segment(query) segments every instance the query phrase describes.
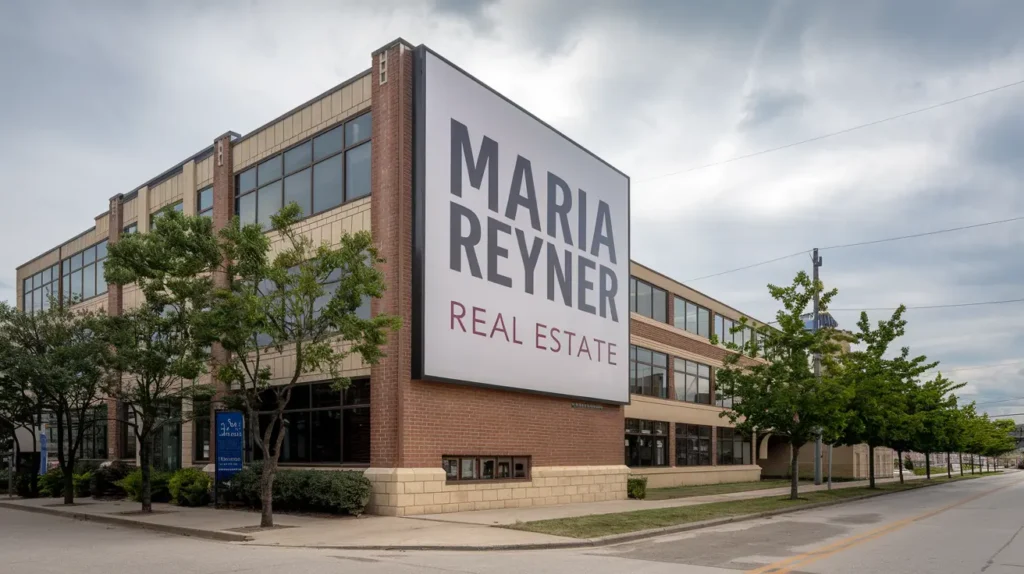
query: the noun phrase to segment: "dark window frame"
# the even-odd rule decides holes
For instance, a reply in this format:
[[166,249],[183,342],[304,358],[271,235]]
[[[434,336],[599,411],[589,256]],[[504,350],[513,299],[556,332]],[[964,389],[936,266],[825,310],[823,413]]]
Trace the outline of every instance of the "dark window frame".
[[[629,291],[630,307],[630,311],[663,323],[668,323],[668,291],[634,276],[630,276]],[[639,300],[639,292],[641,287],[650,289],[650,312],[645,309],[640,309]],[[656,301],[660,296],[662,304],[660,307],[660,315],[654,310],[660,305],[656,305]]]
[[[441,468],[446,471],[446,484],[471,483],[524,482],[532,481],[532,457],[528,455],[443,455],[441,459]],[[518,463],[524,463],[523,476],[516,476]],[[472,477],[464,477],[467,462],[472,469]],[[507,465],[507,473],[501,473],[502,465]],[[487,470],[487,463],[491,464],[489,474]]]
[[[669,453],[670,435],[670,422],[639,419],[625,418],[624,445],[625,465],[631,468],[658,468],[670,466]],[[650,451],[650,464],[644,464],[643,447],[640,441],[651,438]],[[658,438],[663,439],[662,444],[658,447]],[[659,451],[661,463],[657,463]]]
[[[675,392],[676,400],[689,403],[711,405],[713,401],[712,388],[712,367],[706,364],[678,357],[673,357],[673,365]],[[686,386],[688,374],[696,378],[697,390],[694,400],[687,399]],[[707,401],[700,401],[700,395],[701,381],[706,381],[707,385]],[[690,369],[690,365],[694,365],[694,369]],[[706,370],[706,376],[702,374]],[[679,393],[681,388],[683,392]]]
[[[678,295],[674,295],[673,307],[674,315],[672,322],[673,326],[704,338],[710,338],[712,330],[712,318],[714,314],[709,308],[698,304]],[[696,317],[692,329],[688,316],[688,311],[692,306],[696,311]],[[705,320],[701,321],[701,311],[706,315]],[[703,326],[703,332],[700,330]]]
[[[252,194],[254,201],[255,219],[251,222],[242,222],[242,226],[248,223],[260,223],[258,194],[260,190],[279,183],[280,189],[281,206],[283,208],[286,195],[284,182],[288,177],[310,169],[309,186],[309,207],[311,212],[300,219],[307,219],[338,208],[348,203],[369,197],[370,193],[349,199],[347,164],[348,152],[365,145],[369,146],[372,159],[372,139],[372,109],[349,118],[310,136],[233,174],[235,181],[235,191],[233,201],[233,215],[239,215],[240,202]],[[315,202],[314,194],[315,180],[313,172],[315,166],[339,156],[341,157],[341,202],[336,205],[317,211],[313,209]],[[334,130],[340,130],[342,137],[341,149],[317,158],[315,149],[310,149],[309,162],[302,167],[289,171],[284,168],[284,155],[307,144],[314,148],[313,140]],[[281,165],[280,174],[275,178],[261,181],[254,175],[255,184],[251,189],[241,190],[241,176],[251,171],[256,174],[259,166],[271,161],[278,161]],[[349,144],[347,129],[349,125],[357,122],[370,114],[370,133],[363,139]]]
[[[213,186],[211,185],[196,191],[196,210],[198,216],[205,216],[212,219],[213,215]],[[202,195],[208,191],[210,195],[210,202],[209,207],[202,209]]]
[[[368,414],[370,407],[370,391],[371,379],[367,377],[353,378],[349,387],[343,391],[335,391],[340,394],[338,403],[327,406],[313,406],[313,386],[318,385],[331,385],[331,381],[316,381],[294,385],[292,392],[292,401],[302,400],[294,392],[305,390],[308,394],[308,399],[304,406],[286,407],[281,415],[285,416],[295,413],[309,413],[310,427],[307,439],[311,460],[313,451],[314,439],[312,429],[312,414],[322,412],[339,412],[339,432],[337,437],[339,454],[339,461],[299,461],[291,462],[281,461],[279,466],[314,466],[364,468],[369,467],[370,461],[362,462],[345,462],[345,413],[365,409]],[[365,396],[348,396],[354,393],[354,384],[366,382]],[[262,451],[252,440],[252,458],[259,461],[262,457]],[[257,413],[258,418],[265,414],[271,414],[271,410],[260,409]],[[254,428],[249,432],[262,432],[261,428]],[[273,388],[267,390],[268,396],[273,396]],[[371,446],[367,445],[366,453],[368,458]],[[369,429],[366,437],[372,439]]]
[[[716,434],[717,443],[716,454],[716,460],[718,465],[726,466],[731,465],[748,465],[752,464],[751,457],[751,438],[734,428],[728,427],[718,427]],[[741,450],[738,454],[736,451],[737,447]],[[728,451],[728,458],[726,455],[726,451]],[[728,449],[724,447],[728,445]]]
[[[210,458],[209,454],[212,450],[213,446],[211,419],[212,406],[210,400],[196,400],[192,406],[193,432],[192,456],[193,462],[209,462]],[[204,450],[203,445],[205,437],[206,455],[203,455]]]
[[[667,354],[636,345],[630,345],[629,354],[629,369],[630,373],[629,390],[630,394],[634,394],[665,399],[669,398],[668,374],[669,370],[669,358]],[[640,385],[639,373],[641,365],[650,369],[651,377],[651,392],[644,392],[644,387]],[[658,371],[662,373],[661,394],[657,393],[653,386],[653,382]],[[640,358],[641,354],[650,353],[651,358],[649,362]],[[658,363],[658,357],[664,358],[664,366]]]
[[[61,305],[68,304],[74,295],[72,277],[77,275],[81,278],[79,282],[82,286],[82,298],[75,302],[75,305],[108,294],[109,286],[99,271],[102,266],[105,270],[105,262],[108,256],[108,239],[104,239],[63,259],[60,266],[61,270],[61,288],[58,300]],[[93,294],[85,298],[84,278],[88,267],[92,268],[94,284],[93,289]],[[84,254],[89,251],[93,252],[92,263],[83,264]],[[103,247],[103,255],[99,256],[99,248],[102,244]],[[63,262],[68,262],[67,266]]]
[[675,423],[675,445],[676,466],[712,466],[712,427],[707,425],[701,425],[682,423]]
[[57,304],[61,304],[62,290],[61,284],[63,264],[59,262],[22,279],[22,311],[28,313],[49,309],[49,295],[55,296]]

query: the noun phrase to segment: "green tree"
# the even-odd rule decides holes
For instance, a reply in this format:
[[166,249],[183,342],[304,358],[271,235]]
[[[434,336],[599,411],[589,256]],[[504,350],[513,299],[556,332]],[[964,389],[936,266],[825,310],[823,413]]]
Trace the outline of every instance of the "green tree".
[[[833,362],[840,349],[834,329],[826,328],[814,332],[807,330],[801,318],[816,294],[820,296],[820,309],[825,310],[837,290],[825,292],[821,281],[815,283],[802,271],[787,288],[769,285],[769,293],[783,306],[776,314],[778,328],[758,327],[756,340],[759,344],[752,343],[741,348],[734,345],[717,375],[717,385],[726,395],[743,398],[719,416],[727,417],[741,431],[751,435],[756,431],[771,433],[788,439],[791,446],[791,499],[798,499],[798,460],[800,448],[816,438],[819,431],[829,440],[838,436],[846,424],[849,391],[836,375]],[[820,354],[825,364],[821,378],[815,376],[811,360],[815,353]],[[760,353],[766,361],[755,360]],[[747,326],[744,318],[738,328]]]
[[914,450],[925,453],[926,478],[931,479],[930,454],[936,452],[944,452],[949,439],[948,435],[957,429],[951,428],[949,412],[957,408],[957,400],[954,392],[962,387],[967,383],[955,383],[938,373],[934,379],[927,381],[915,391],[915,413],[919,422],[915,425]]
[[988,435],[984,451],[985,456],[995,459],[1016,449],[1016,441],[1012,434],[1015,429],[1015,423],[1009,419],[997,419],[989,421],[988,428]]
[[0,343],[7,373],[14,378],[27,382],[27,393],[37,398],[43,408],[55,417],[57,434],[56,449],[59,463],[64,479],[64,504],[74,503],[73,475],[85,434],[97,421],[93,420],[94,409],[102,403],[101,386],[105,376],[102,361],[107,349],[96,335],[97,316],[91,313],[74,313],[69,306],[52,305],[44,310],[26,313],[0,302]]
[[[240,226],[237,218],[222,233],[225,261],[230,261],[229,274],[232,279],[230,289],[219,291],[208,328],[230,354],[229,362],[219,369],[218,378],[238,390],[234,398],[244,409],[256,448],[260,449],[263,461],[260,488],[262,508],[261,527],[273,526],[272,490],[287,424],[283,414],[293,389],[305,374],[328,373],[338,389],[348,386],[348,379],[340,375],[342,360],[356,353],[367,365],[379,362],[388,332],[401,326],[398,318],[386,315],[360,316],[371,298],[379,298],[385,290],[384,275],[374,266],[381,262],[369,232],[343,235],[338,245],[317,244],[293,227],[300,217],[299,206],[291,203],[271,218],[273,229],[282,239],[278,249],[272,249],[271,240],[259,225]],[[294,370],[275,378],[266,359],[270,354],[283,352],[287,347],[294,357]],[[274,398],[271,406],[264,401],[268,394]]]
[[[41,418],[44,409],[42,397],[33,391],[34,374],[30,371],[26,372],[22,359],[24,351],[11,335],[18,311],[5,303],[0,308],[0,430],[10,433],[10,441],[20,453],[28,446],[33,453],[38,450],[35,430]],[[38,496],[38,464],[28,465],[31,496]],[[19,429],[27,431],[32,441],[31,445],[21,445],[17,433]],[[11,471],[12,480],[18,467],[17,462]]]
[[120,285],[137,284],[145,299],[141,305],[116,316],[107,317],[102,331],[113,350],[108,366],[114,377],[107,390],[109,395],[125,403],[131,411],[131,427],[140,445],[143,512],[152,512],[150,479],[154,436],[165,425],[183,422],[180,406],[182,399],[194,399],[210,393],[209,386],[195,384],[196,380],[205,370],[210,353],[199,327],[212,302],[213,294],[212,274],[220,264],[220,249],[208,218],[183,215],[167,209],[157,219],[157,225],[150,233],[129,235],[110,245],[105,274],[108,283]]

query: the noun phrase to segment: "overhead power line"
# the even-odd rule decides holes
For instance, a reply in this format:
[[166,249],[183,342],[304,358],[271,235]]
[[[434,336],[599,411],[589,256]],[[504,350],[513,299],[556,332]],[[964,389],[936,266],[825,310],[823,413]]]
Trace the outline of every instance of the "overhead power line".
[[[906,310],[920,310],[949,308],[979,306],[1004,304],[1024,302],[1024,298],[1016,299],[992,301],[961,303],[934,305],[912,306],[906,306]],[[880,311],[895,310],[899,307],[877,307],[875,308],[833,308],[827,309],[831,311]]]
[[660,175],[644,180],[639,181],[643,183],[657,180],[676,175],[687,173],[751,158],[786,149],[834,137],[892,121],[932,110],[1005,89],[1024,84],[1024,79],[1011,83],[918,109],[881,119],[799,141],[738,156]]
[[[936,368],[928,372],[940,372],[945,373],[975,370],[979,370],[999,367],[1024,363],[1024,360],[1015,360],[1006,362],[964,367],[958,367],[950,369]],[[1024,399],[1024,397],[1020,398]]]
[[1011,402],[1020,400],[1024,400],[1024,397],[1016,397],[1002,400],[990,401],[979,403],[974,403],[978,406],[995,404],[1002,403]]
[[[835,245],[819,248],[820,251],[841,249],[909,239],[960,231],[1001,224],[1024,220],[1024,216],[1017,216],[1011,218],[986,222],[907,235],[852,243]],[[682,281],[688,283],[748,269],[772,263],[808,253],[810,249],[759,262],[729,270]]]

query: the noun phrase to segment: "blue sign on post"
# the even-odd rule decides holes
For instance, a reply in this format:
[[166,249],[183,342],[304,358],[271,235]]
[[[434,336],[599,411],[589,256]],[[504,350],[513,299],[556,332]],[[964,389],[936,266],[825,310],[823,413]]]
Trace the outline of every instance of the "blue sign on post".
[[46,474],[48,467],[48,436],[45,431],[40,434],[39,438],[40,462],[39,474],[41,475]]
[[216,432],[215,443],[216,456],[215,463],[215,473],[217,481],[229,479],[243,469],[244,457],[244,417],[242,412],[236,411],[217,411],[215,415]]

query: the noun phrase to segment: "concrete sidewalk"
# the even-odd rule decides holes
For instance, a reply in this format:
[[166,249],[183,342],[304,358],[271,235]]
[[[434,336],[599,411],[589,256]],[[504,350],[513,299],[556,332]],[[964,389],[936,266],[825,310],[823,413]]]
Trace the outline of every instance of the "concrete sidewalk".
[[180,507],[167,504],[154,504],[154,513],[149,515],[137,514],[140,504],[128,501],[104,501],[85,499],[67,508],[58,498],[14,499],[0,498],[0,507],[39,512],[76,519],[244,544],[295,547],[380,549],[494,549],[543,547],[575,542],[567,538],[472,524],[444,523],[378,516],[346,517],[321,517],[286,514],[275,514],[275,522],[280,528],[259,531],[260,513],[251,511]]
[[[523,508],[458,512],[453,513],[411,516],[410,519],[427,520],[452,523],[498,526],[505,526],[523,522],[635,511],[653,509],[688,506],[736,500],[781,496],[789,495],[789,486],[778,488],[772,488],[721,494],[662,500],[625,500]],[[832,489],[839,489],[865,487],[870,483],[866,480],[861,481],[833,482]],[[829,487],[825,484],[818,486],[801,482],[799,489],[801,493],[825,490]],[[875,479],[878,484],[900,481],[897,477],[890,479],[885,478]],[[905,475],[906,480],[924,479],[924,476],[915,476],[910,473]]]

